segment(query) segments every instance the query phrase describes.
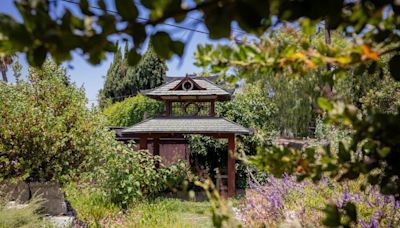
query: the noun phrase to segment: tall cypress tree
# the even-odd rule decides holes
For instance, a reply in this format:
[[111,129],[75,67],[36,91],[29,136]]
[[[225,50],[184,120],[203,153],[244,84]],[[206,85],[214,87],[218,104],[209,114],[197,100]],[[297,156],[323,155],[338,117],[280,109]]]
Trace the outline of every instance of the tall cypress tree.
[[107,73],[105,83],[103,88],[100,92],[100,107],[105,107],[108,101],[113,103],[122,100],[127,97],[134,96],[142,89],[150,89],[161,85],[166,74],[167,68],[165,61],[156,55],[151,45],[149,44],[148,48],[139,63],[133,67],[128,65],[127,57],[128,49],[128,43],[125,44],[123,59],[120,48],[116,53]]
[[113,102],[114,102],[114,98],[118,97],[118,83],[121,79],[120,70],[122,62],[122,54],[120,48],[117,48],[119,49],[115,52],[113,60],[107,72],[104,85],[102,89],[99,92],[99,104],[101,108],[105,107],[108,103]]

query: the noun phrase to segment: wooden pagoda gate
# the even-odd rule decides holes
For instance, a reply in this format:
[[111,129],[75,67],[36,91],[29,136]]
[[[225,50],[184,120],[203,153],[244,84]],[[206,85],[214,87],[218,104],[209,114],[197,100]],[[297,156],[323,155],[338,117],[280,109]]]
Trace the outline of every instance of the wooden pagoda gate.
[[151,98],[163,101],[165,107],[164,112],[161,116],[143,121],[122,131],[123,137],[139,138],[139,149],[147,149],[149,140],[153,140],[153,155],[160,155],[160,138],[182,138],[187,134],[199,134],[219,138],[223,138],[228,140],[228,162],[227,166],[228,188],[227,194],[229,198],[235,195],[235,136],[239,134],[250,134],[249,129],[243,127],[231,121],[221,117],[217,117],[215,113],[215,101],[226,101],[231,99],[233,91],[229,91],[221,88],[204,78],[197,77],[197,78],[185,77],[174,80],[152,90],[142,91],[143,94]]

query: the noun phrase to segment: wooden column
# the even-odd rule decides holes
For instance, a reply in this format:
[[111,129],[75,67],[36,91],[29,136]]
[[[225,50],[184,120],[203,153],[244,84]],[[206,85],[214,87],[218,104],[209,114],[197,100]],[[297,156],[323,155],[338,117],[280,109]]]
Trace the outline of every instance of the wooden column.
[[147,142],[147,137],[145,136],[140,136],[140,140],[139,149],[142,150],[146,150],[148,149]]
[[[153,140],[153,156],[157,156],[155,155],[159,156],[160,154],[160,149],[159,138],[154,137]],[[159,165],[161,164],[157,163],[156,164],[156,168],[159,168]]]
[[170,101],[166,101],[164,102],[165,114],[167,116],[171,116],[172,114],[172,103]]
[[227,196],[230,197],[234,197],[236,193],[235,178],[235,135],[233,134],[228,136],[228,162],[227,166],[228,182],[228,186]]
[[209,116],[215,116],[215,101],[211,101],[210,103]]

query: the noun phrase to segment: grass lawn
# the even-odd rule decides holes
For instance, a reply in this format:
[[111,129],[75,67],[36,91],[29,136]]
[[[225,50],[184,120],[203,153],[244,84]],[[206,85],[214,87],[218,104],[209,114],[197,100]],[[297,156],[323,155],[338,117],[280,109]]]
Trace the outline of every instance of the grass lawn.
[[209,202],[199,202],[183,201],[178,199],[158,198],[153,201],[139,203],[127,211],[127,216],[124,220],[127,226],[146,227],[212,227],[209,209]]
[[69,201],[75,210],[79,219],[91,227],[155,227],[159,228],[164,227],[212,227],[211,219],[210,206],[209,201],[201,202],[185,201],[178,199],[160,197],[153,200],[146,200],[133,203],[124,211],[112,204],[104,202],[99,192],[86,188],[77,189],[75,185],[69,185],[64,188],[67,200]]

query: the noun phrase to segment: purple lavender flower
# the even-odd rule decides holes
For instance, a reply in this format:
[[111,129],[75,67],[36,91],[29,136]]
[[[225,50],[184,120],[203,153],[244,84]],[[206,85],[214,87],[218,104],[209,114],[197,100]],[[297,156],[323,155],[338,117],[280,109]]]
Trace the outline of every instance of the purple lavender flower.
[[398,200],[396,200],[395,203],[395,209],[396,209],[400,208],[400,201]]
[[365,222],[364,219],[361,218],[361,220],[360,218],[358,222],[359,224],[362,228],[370,228],[370,225]]
[[383,215],[381,211],[377,210],[375,212],[374,210],[373,217],[374,219],[379,220],[382,216]]
[[326,176],[322,176],[321,181],[324,186],[327,186],[328,184],[328,180]]
[[384,198],[384,202],[385,204],[389,204],[392,200],[392,196],[388,195],[385,195]]
[[370,224],[371,226],[369,227],[374,228],[378,228],[379,226],[379,221],[375,219],[372,219],[371,223]]

